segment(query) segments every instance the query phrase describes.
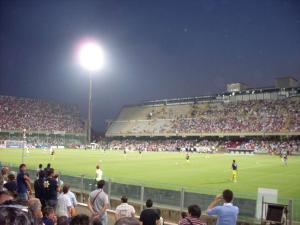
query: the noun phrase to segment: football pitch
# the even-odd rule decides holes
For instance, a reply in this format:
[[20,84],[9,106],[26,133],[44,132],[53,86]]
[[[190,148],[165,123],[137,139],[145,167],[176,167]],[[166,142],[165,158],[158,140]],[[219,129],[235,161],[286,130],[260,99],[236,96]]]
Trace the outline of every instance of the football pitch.
[[[300,199],[300,157],[294,156],[290,156],[288,160],[288,166],[284,166],[279,156],[262,155],[244,156],[240,155],[218,154],[200,154],[196,153],[190,154],[190,158],[189,162],[185,160],[185,154],[176,152],[143,152],[141,155],[137,152],[129,152],[125,155],[122,151],[77,150],[73,149],[56,150],[52,161],[48,150],[46,151],[39,149],[31,149],[29,153],[25,153],[24,161],[29,169],[36,169],[40,162],[45,166],[49,161],[55,169],[65,175],[79,176],[83,174],[87,177],[91,178],[95,178],[95,168],[96,164],[100,164],[105,178],[122,183],[142,185],[159,188],[179,190],[182,188],[191,191],[208,194],[215,194],[227,188],[232,189],[235,193],[241,197],[255,198],[258,187],[278,189],[279,197],[281,198]],[[17,165],[21,162],[22,149],[0,149],[0,161]],[[236,184],[231,181],[231,163],[234,158],[238,164],[238,180]]]

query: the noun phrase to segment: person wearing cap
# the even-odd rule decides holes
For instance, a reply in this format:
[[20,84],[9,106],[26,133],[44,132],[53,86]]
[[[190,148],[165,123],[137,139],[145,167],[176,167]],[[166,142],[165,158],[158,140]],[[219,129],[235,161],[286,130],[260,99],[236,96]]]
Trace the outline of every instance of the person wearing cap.
[[134,217],[135,215],[135,211],[134,207],[128,204],[128,200],[127,196],[122,196],[121,199],[121,204],[118,206],[117,207],[115,211],[115,217],[116,221],[120,219],[120,218],[127,217]]
[[16,173],[14,171],[10,171],[8,174],[8,179],[7,183],[4,184],[4,188],[8,191],[12,193],[16,193],[17,189]]

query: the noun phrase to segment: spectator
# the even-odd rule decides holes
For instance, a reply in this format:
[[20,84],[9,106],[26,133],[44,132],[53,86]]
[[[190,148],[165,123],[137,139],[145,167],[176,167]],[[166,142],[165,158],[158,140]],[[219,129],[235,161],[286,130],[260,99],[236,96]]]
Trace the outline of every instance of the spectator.
[[56,221],[56,217],[54,209],[51,207],[45,207],[43,210],[43,216],[42,221],[44,224],[45,225],[54,225]]
[[106,193],[105,193],[103,189],[105,184],[105,180],[101,180],[97,182],[97,185],[98,189],[90,193],[88,201],[88,206],[90,211],[91,211],[93,219],[95,220],[96,219],[100,221],[101,221],[102,225],[107,225],[108,223],[108,221],[106,209],[108,209],[109,205],[108,197]]
[[7,202],[7,204],[0,205],[0,224],[3,225],[31,225],[36,224],[36,223],[32,214],[30,210],[27,209],[29,208],[15,203],[16,202]]
[[48,176],[49,172],[51,168],[51,164],[49,162],[45,168],[44,168],[46,179]]
[[62,217],[58,217],[57,221],[57,225],[69,225],[69,218],[65,216],[60,216]]
[[182,212],[181,215],[181,219],[183,219],[187,217],[189,215],[185,212]]
[[140,215],[140,220],[142,223],[142,225],[155,225],[159,223],[160,221],[160,217],[155,209],[152,208],[153,204],[152,200],[150,199],[149,198],[146,202],[146,209],[143,210]]
[[57,182],[55,178],[54,177],[54,170],[52,167],[48,172],[48,177],[44,182],[45,196],[46,204],[47,206],[55,208],[57,203],[57,193],[61,191],[60,190]]
[[75,215],[76,214],[76,210],[75,208],[77,204],[77,200],[75,194],[70,190],[70,186],[69,189],[69,190],[67,194],[69,197],[71,201],[72,205],[72,215]]
[[[208,207],[207,212],[208,215],[214,215],[218,216],[217,223],[217,225],[235,225],[237,220],[237,217],[239,213],[239,209],[237,206],[233,206],[232,202],[233,198],[233,192],[227,189],[223,191],[223,195],[219,194],[215,198]],[[219,203],[223,200],[224,202],[223,206],[215,206]]]
[[4,184],[4,188],[8,189],[6,190],[8,191],[12,193],[12,194],[16,194],[17,190],[17,188],[16,173],[14,171],[10,171],[8,174],[8,179],[7,183]]
[[200,207],[197,205],[190,205],[188,208],[188,215],[183,218],[179,223],[179,225],[205,225],[207,224],[203,223],[200,221],[201,211]]
[[115,217],[116,221],[120,219],[120,218],[127,217],[134,217],[135,213],[135,211],[134,207],[128,204],[128,200],[127,196],[122,196],[121,200],[121,204],[118,206],[117,207],[115,211]]
[[46,201],[45,203],[46,199],[45,194],[44,182],[45,174],[44,170],[41,170],[39,173],[38,178],[34,183],[35,197],[39,199],[43,207],[47,206],[46,205]]
[[123,217],[116,221],[114,225],[140,225],[139,221],[135,218],[133,217]]
[[69,186],[68,185],[64,185],[63,188],[63,193],[59,195],[56,208],[56,214],[58,217],[65,216],[69,218],[72,216],[72,210],[73,206],[70,199],[68,194],[69,188]]
[[26,166],[25,164],[21,164],[19,167],[19,172],[17,176],[17,191],[19,200],[23,201],[27,201],[32,192],[31,189],[30,180],[28,176],[27,174],[26,176]]
[[2,167],[0,174],[0,191],[3,191],[3,185],[6,183],[8,178],[7,177],[8,171],[9,171],[8,167],[4,166],[5,167]]
[[28,209],[31,210],[33,216],[36,222],[37,221],[41,221],[43,216],[41,209],[42,207],[40,200],[37,198],[32,198],[28,200]]
[[0,191],[0,204],[2,204],[7,201],[12,200],[13,200],[13,197],[10,195],[11,194],[5,191]]
[[43,169],[43,165],[41,164],[39,164],[36,175],[36,179],[39,179],[39,175],[40,171],[44,170]]
[[75,215],[77,216],[73,217],[70,223],[70,225],[90,225],[90,220],[88,216],[83,214],[79,214],[81,215]]

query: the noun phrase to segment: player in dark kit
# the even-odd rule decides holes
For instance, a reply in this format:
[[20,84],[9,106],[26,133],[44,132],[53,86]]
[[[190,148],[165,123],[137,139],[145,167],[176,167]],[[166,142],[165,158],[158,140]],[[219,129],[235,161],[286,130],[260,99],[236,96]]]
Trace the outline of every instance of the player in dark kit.
[[186,155],[186,160],[189,164],[189,161],[190,157],[188,153]]
[[237,182],[237,168],[238,168],[237,164],[235,160],[233,160],[232,164],[231,168],[232,166],[232,180],[233,182]]
[[288,154],[286,153],[284,154],[283,155],[283,162],[285,166],[287,166],[288,160]]

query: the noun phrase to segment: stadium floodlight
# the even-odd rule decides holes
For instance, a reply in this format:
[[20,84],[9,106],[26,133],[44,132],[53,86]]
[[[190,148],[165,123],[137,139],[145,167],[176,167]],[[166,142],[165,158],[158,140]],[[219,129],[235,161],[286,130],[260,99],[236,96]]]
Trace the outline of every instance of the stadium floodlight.
[[79,51],[79,58],[80,64],[82,67],[90,72],[94,72],[99,70],[102,68],[103,64],[103,51],[101,47],[95,42],[91,41],[92,42],[87,42],[82,45]]
[[79,53],[79,61],[81,66],[88,71],[89,71],[89,100],[88,117],[87,138],[87,143],[90,144],[91,142],[91,138],[92,116],[92,77],[91,75],[102,68],[103,64],[103,51],[101,47],[99,46],[97,42],[93,41],[88,41],[84,43],[80,46]]

